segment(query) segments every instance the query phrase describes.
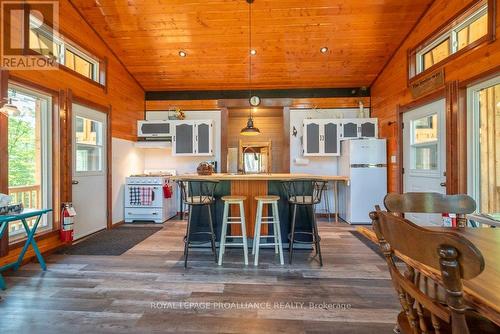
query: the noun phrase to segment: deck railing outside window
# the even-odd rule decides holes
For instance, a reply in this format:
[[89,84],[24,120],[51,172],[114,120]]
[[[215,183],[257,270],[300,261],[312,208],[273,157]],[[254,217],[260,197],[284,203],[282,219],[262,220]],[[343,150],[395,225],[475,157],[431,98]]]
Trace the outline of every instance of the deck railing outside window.
[[[41,202],[41,185],[29,185],[27,186],[19,186],[9,187],[9,195],[13,197],[13,204],[22,203],[25,208],[38,208],[42,207]],[[17,221],[9,224],[9,233],[11,236],[24,232],[24,228],[21,221]],[[39,228],[42,228],[48,226],[47,220],[45,219],[40,222]],[[35,219],[31,219],[26,221],[30,227],[35,223]]]

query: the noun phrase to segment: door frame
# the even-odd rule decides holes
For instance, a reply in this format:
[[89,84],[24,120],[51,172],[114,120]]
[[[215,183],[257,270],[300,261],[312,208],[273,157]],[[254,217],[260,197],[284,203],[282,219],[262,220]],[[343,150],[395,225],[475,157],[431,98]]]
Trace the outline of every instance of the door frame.
[[[412,101],[405,105],[397,104],[397,118],[398,132],[396,137],[397,141],[398,167],[399,174],[398,183],[398,192],[403,194],[404,174],[403,116],[405,113],[438,100],[444,99],[446,108],[445,113],[445,139],[446,145],[445,149],[446,159],[445,169],[446,177],[446,194],[455,194],[459,192],[459,175],[461,175],[463,166],[460,162],[462,155],[458,153],[460,144],[458,139],[461,132],[458,126],[459,121],[458,94],[458,81],[452,81],[447,83],[444,87],[437,90]],[[461,166],[458,170],[454,170],[452,166]]]
[[67,162],[67,166],[69,171],[67,174],[68,177],[66,181],[69,190],[67,194],[67,198],[70,203],[72,200],[72,196],[73,156],[73,131],[72,127],[73,121],[73,113],[72,104],[78,104],[103,113],[106,115],[106,121],[107,125],[106,130],[106,206],[106,228],[110,230],[113,226],[112,221],[112,177],[111,173],[112,169],[112,148],[111,115],[112,109],[111,105],[105,106],[78,96],[74,96],[71,89],[68,89],[68,113],[66,125],[68,137],[66,137],[67,147],[71,148]]

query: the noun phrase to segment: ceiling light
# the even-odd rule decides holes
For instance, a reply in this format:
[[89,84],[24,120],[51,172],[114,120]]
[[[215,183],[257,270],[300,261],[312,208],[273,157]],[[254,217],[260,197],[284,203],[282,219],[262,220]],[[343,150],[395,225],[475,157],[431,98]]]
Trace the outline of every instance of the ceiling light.
[[184,51],[179,51],[179,56],[182,57],[186,57],[187,55],[188,54]]
[[[249,57],[248,66],[249,66],[248,71],[249,100],[251,106],[255,107],[260,104],[260,98],[257,96],[252,96],[252,57]],[[252,108],[250,108],[249,118],[248,118],[246,126],[242,130],[241,128],[240,134],[244,136],[254,136],[260,134],[260,130],[254,126],[252,114]],[[246,0],[249,5],[249,21],[248,19],[249,25],[249,49],[252,56],[256,54],[256,50],[252,48],[252,4],[254,0]]]
[[241,129],[240,134],[246,136],[253,136],[258,135],[260,134],[260,130],[258,128],[254,127],[253,120],[253,119],[254,118],[250,117],[247,122],[247,124],[245,128]]
[[328,52],[329,48],[328,50],[328,47],[322,47],[320,50],[320,52],[324,54]]

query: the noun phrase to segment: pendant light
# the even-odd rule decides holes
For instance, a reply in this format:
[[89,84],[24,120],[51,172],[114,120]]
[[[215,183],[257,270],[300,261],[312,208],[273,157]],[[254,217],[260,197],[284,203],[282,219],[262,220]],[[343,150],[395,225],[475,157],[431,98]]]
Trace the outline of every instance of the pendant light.
[[[249,116],[246,127],[241,130],[240,134],[246,136],[254,136],[260,134],[260,130],[254,126],[252,115],[252,108],[251,106]],[[253,54],[249,54],[249,99],[250,105],[255,107],[259,104],[260,100],[257,96],[252,96],[252,62]],[[249,5],[249,53],[252,49],[252,10],[251,6],[254,0],[246,0]]]
[[16,117],[20,115],[21,113],[17,106],[16,107],[13,103],[12,105],[12,99],[9,99],[8,102],[3,105],[0,109],[0,113],[2,113],[7,116],[14,117]]

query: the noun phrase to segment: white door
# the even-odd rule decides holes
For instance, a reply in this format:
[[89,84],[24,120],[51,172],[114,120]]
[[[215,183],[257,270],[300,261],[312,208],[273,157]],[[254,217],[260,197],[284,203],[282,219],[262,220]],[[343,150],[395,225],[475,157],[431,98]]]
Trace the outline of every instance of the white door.
[[[443,99],[412,110],[407,112],[403,116],[403,121],[404,125],[403,134],[403,142],[404,192],[432,192],[446,194],[446,178],[445,173],[446,169],[445,116],[445,100]],[[424,225],[440,225],[442,220],[441,215],[437,214],[407,214],[406,217],[417,224]]]
[[78,239],[98,231],[106,228],[107,224],[107,192],[106,139],[107,119],[106,114],[77,104],[73,104],[73,181],[72,194],[73,204],[77,214],[74,227],[74,238]]

